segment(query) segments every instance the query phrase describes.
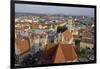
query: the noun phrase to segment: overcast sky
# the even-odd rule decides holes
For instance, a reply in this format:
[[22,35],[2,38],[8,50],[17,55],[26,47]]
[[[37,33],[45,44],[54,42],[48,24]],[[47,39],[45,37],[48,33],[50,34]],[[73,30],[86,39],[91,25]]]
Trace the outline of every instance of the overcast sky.
[[54,6],[40,5],[36,5],[22,4],[15,4],[15,12],[19,12],[30,13],[34,13],[47,14],[58,14],[71,15],[83,15],[90,16],[94,16],[94,8],[84,8],[80,7],[82,8],[78,7],[66,7],[58,6]]

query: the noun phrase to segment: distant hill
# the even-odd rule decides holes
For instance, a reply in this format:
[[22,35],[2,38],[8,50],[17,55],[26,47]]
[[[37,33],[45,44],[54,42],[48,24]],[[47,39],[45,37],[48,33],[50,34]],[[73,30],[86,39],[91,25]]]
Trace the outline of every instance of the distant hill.
[[[19,16],[17,17],[22,16],[49,16],[47,15],[56,16],[61,16],[65,17],[72,16],[73,18],[77,17],[81,17],[85,15],[69,15],[57,14],[46,14],[34,13],[30,13],[20,12],[16,12],[15,15],[16,17]],[[92,17],[90,16],[85,16],[88,17]],[[93,16],[92,18],[94,18]]]

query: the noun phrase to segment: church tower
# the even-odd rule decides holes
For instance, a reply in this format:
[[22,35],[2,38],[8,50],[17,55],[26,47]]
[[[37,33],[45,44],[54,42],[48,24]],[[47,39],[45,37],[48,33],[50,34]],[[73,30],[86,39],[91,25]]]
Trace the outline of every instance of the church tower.
[[71,15],[70,17],[69,15],[68,20],[68,26],[67,24],[68,28],[68,32],[69,30],[71,33],[72,27],[73,20]]

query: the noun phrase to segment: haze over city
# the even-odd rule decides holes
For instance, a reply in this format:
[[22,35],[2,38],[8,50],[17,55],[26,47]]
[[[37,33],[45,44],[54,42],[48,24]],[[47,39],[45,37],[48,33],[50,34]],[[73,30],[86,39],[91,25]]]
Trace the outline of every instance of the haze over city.
[[86,16],[90,16],[94,17],[94,8],[89,8],[75,7],[66,7],[58,6],[54,6],[40,5],[36,5],[22,4],[15,4],[15,12],[18,13],[16,12],[25,13],[34,13],[45,14],[49,14],[53,15],[54,14],[55,15],[56,14],[60,15],[58,14],[62,15],[60,14],[65,15],[80,15],[78,16],[82,15]]

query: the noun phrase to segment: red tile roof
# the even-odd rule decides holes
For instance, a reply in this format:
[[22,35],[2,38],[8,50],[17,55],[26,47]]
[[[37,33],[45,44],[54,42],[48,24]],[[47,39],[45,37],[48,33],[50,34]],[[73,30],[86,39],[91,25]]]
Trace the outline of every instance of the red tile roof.
[[73,36],[71,32],[67,30],[63,32],[63,35],[65,39],[70,40]]
[[38,25],[34,23],[32,23],[32,29],[34,29],[38,28],[39,25]]
[[25,52],[29,51],[30,47],[29,39],[27,38],[17,38],[15,39],[16,45],[16,46],[20,51],[20,55],[25,53]]
[[77,59],[77,55],[72,45],[68,44],[54,44],[50,43],[52,44],[48,44],[45,49],[43,53],[42,60],[43,63],[64,63],[66,61],[72,61],[76,59]]
[[83,39],[85,37],[91,38],[92,37],[92,33],[88,30],[85,30],[82,35]]

